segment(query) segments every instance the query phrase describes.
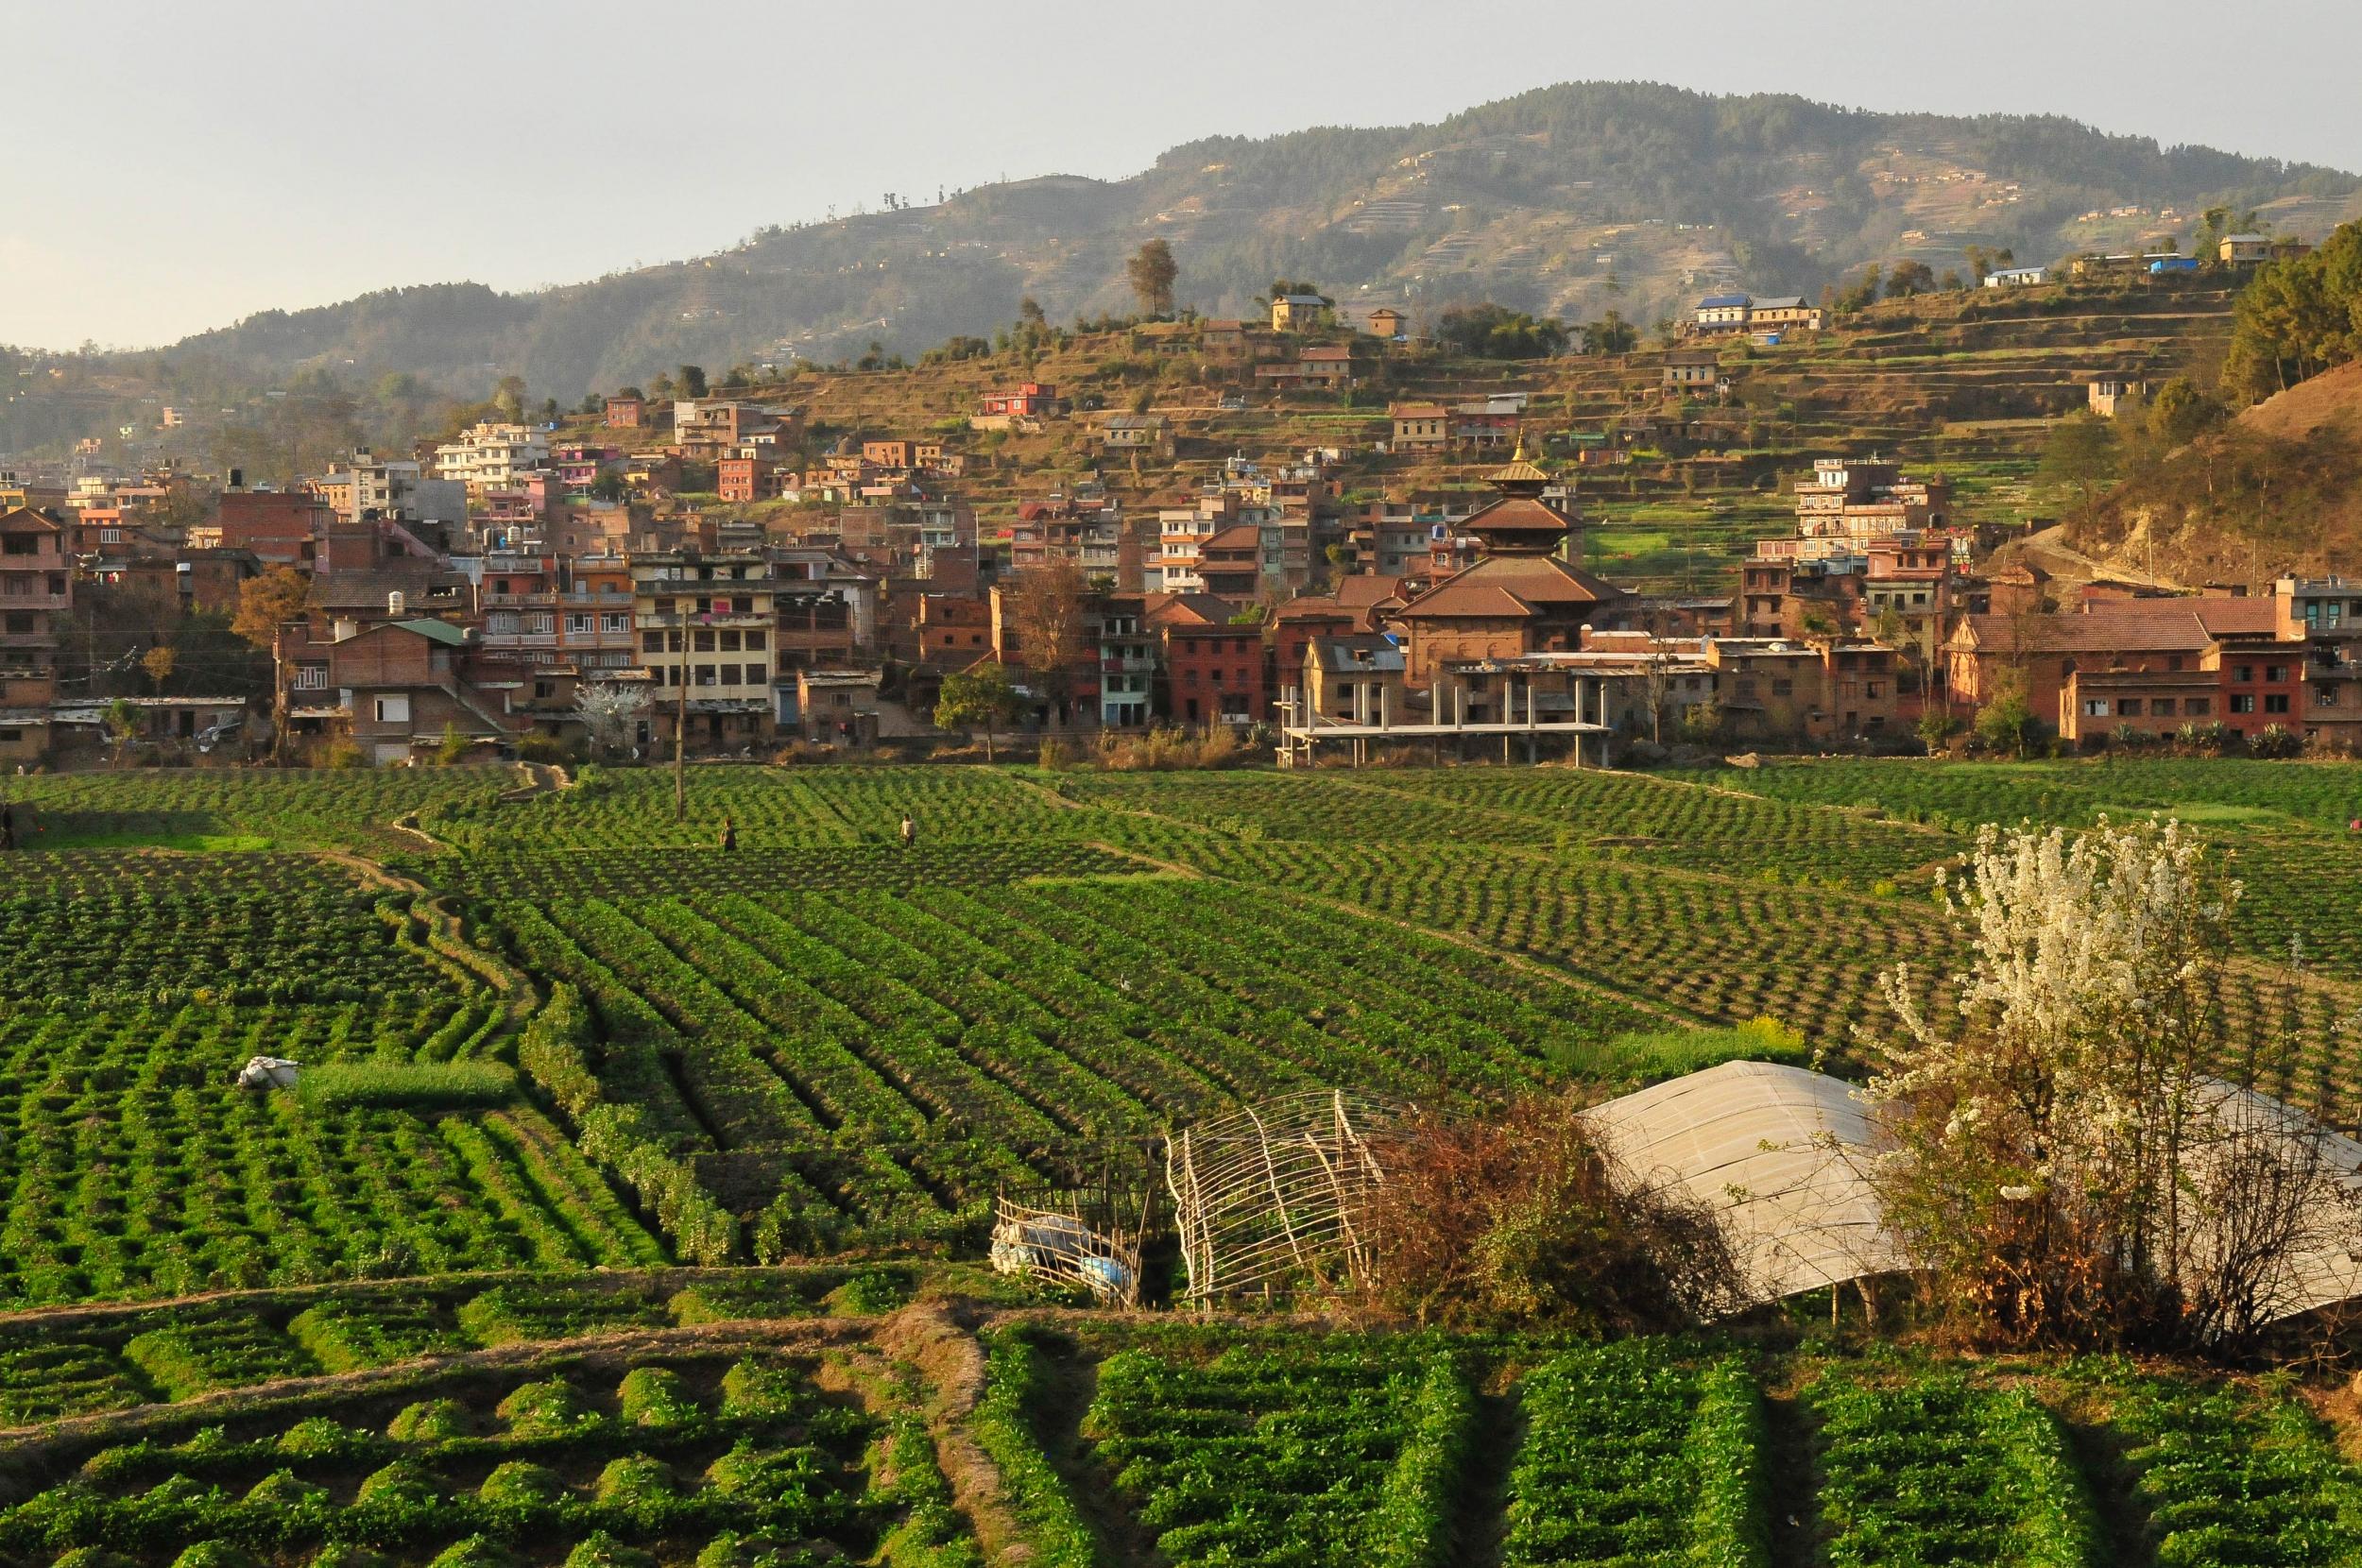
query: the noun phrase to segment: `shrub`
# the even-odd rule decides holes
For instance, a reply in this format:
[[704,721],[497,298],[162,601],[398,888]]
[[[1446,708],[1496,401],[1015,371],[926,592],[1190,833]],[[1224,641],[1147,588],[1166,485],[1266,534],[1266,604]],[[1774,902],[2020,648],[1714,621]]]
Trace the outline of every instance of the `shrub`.
[[1622,1168],[1571,1098],[1531,1097],[1488,1120],[1429,1114],[1377,1140],[1376,1157],[1389,1175],[1357,1229],[1385,1238],[1383,1293],[1398,1307],[1428,1319],[1474,1323],[1549,1323],[1616,1332],[1640,1332],[1696,1322],[1743,1299],[1743,1285],[1731,1242],[1711,1207],[1676,1191],[1650,1189]]
[[573,1435],[596,1424],[600,1418],[574,1387],[561,1378],[522,1384],[500,1402],[495,1412],[507,1423],[512,1437],[541,1438]]
[[305,1069],[298,1081],[297,1094],[307,1105],[321,1111],[348,1108],[401,1109],[420,1112],[491,1107],[510,1102],[517,1095],[517,1077],[511,1068],[495,1062],[416,1062],[372,1059],[355,1062],[330,1063]]

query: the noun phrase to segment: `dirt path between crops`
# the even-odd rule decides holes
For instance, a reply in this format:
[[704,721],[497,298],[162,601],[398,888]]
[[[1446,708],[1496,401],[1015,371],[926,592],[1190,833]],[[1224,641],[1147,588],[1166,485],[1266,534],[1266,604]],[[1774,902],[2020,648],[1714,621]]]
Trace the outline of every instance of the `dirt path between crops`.
[[1775,1568],[1810,1568],[1817,1560],[1818,1514],[1816,1507],[1810,1423],[1795,1389],[1766,1389],[1766,1448],[1764,1456],[1764,1500],[1769,1513],[1771,1559]]
[[1044,1361],[1050,1372],[1047,1397],[1033,1414],[1037,1440],[1063,1479],[1101,1546],[1101,1560],[1114,1568],[1149,1568],[1163,1561],[1155,1547],[1154,1533],[1117,1502],[1114,1478],[1080,1429],[1097,1393],[1098,1361],[1081,1354],[1057,1354],[1045,1346]]
[[1498,1568],[1503,1559],[1507,1538],[1510,1474],[1525,1436],[1526,1424],[1517,1385],[1512,1384],[1498,1393],[1479,1391],[1476,1436],[1459,1491],[1451,1526],[1455,1549],[1451,1560],[1467,1568]]

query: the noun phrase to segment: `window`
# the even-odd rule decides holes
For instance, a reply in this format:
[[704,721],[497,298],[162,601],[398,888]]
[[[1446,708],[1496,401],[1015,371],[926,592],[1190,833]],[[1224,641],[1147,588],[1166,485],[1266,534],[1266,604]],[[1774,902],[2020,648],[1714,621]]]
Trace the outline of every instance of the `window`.
[[2206,715],[2211,713],[2211,698],[2201,696],[2185,698],[2183,704],[2183,711],[2185,715]]
[[2250,665],[2240,665],[2235,667],[2234,673],[2234,680],[2241,683],[2249,683],[2254,680],[2254,667]]
[[2264,709],[2267,713],[2279,714],[2286,714],[2290,712],[2290,696],[2285,693],[2267,693],[2264,699]]
[[2119,716],[2138,716],[2141,711],[2141,699],[2133,696],[2117,700],[2117,712]]
[[524,632],[533,635],[546,635],[555,631],[555,616],[552,611],[528,612],[522,619]]
[[642,643],[643,651],[653,653],[663,651],[664,636],[663,632],[651,630],[642,633]]
[[1772,685],[1772,694],[1776,696],[1785,696],[1792,694],[1793,687],[1792,679],[1782,678],[1774,679]]
[[1865,682],[1865,696],[1874,700],[1880,698],[1883,693],[1883,683],[1878,681]]
[[513,611],[496,611],[488,616],[486,629],[488,636],[505,636],[515,635],[519,629],[519,618]]
[[2108,716],[2110,704],[2107,699],[2085,699],[2080,707],[2083,716],[2093,718],[2102,718]]
[[2252,713],[2254,709],[2254,696],[2250,693],[2234,693],[2229,699],[2229,712],[2240,714]]
[[2287,679],[2287,667],[2284,665],[2272,665],[2266,668],[2266,680],[2269,683],[2282,683]]
[[379,695],[374,700],[374,712],[377,723],[406,724],[410,719],[410,704],[408,694]]
[[710,630],[699,630],[693,633],[693,650],[697,652],[716,652],[716,634]]
[[736,652],[741,650],[741,633],[734,630],[727,630],[720,633],[720,652]]
[[602,618],[602,631],[608,633],[623,633],[629,630],[628,617],[621,613],[608,613]]
[[2183,656],[2178,654],[2169,656],[2167,661],[2167,671],[2172,672],[2181,672],[2183,668]]
[[694,682],[698,687],[712,686],[716,684],[717,672],[715,664],[697,664],[694,668]]
[[328,666],[323,663],[306,663],[298,665],[294,682],[295,688],[310,690],[324,690],[328,684]]
[[720,685],[734,686],[740,684],[741,665],[734,663],[727,663],[720,666]]
[[2149,706],[2150,714],[2158,716],[2171,716],[2175,710],[2174,699],[2166,697],[2152,699]]
[[2313,696],[2314,706],[2322,707],[2338,706],[2338,688],[2333,684],[2322,684],[2316,687]]
[[596,618],[588,614],[569,614],[567,621],[567,630],[570,635],[590,635],[593,631]]

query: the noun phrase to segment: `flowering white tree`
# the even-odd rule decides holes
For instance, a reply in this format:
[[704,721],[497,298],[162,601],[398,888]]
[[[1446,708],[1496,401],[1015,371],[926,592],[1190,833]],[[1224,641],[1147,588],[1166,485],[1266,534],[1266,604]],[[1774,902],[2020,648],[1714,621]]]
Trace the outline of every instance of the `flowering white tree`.
[[1986,827],[1964,871],[1944,880],[1945,905],[1972,937],[1973,967],[1960,980],[1959,1029],[1942,1027],[1917,1005],[1905,969],[1891,976],[1887,994],[1903,1030],[1867,1092],[1887,1144],[1871,1171],[1892,1222],[1946,1308],[1984,1338],[2091,1342],[2211,1342],[2250,1333],[2268,1311],[2296,1255],[2324,1243],[2323,1228],[2352,1229],[2352,1203],[2329,1168],[2318,1127],[2285,1111],[2266,1115],[2218,1073],[2251,1081],[2254,1065],[2231,1062],[2217,983],[2239,889],[2198,838],[2175,821],[2118,827],[2103,821],[2088,833]]
[[626,744],[637,721],[645,715],[650,707],[650,694],[646,686],[611,681],[585,681],[577,690],[575,705],[577,716],[583,721],[594,747],[610,754]]

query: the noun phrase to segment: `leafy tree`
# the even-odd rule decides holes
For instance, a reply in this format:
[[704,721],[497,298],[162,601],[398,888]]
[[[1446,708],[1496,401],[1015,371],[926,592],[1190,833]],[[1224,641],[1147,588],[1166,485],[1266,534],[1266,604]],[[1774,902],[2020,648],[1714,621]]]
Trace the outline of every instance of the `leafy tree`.
[[290,567],[278,567],[241,585],[237,607],[231,630],[254,647],[267,651],[274,646],[281,623],[303,619],[310,593],[310,579]]
[[2022,757],[2033,729],[2033,718],[2023,675],[2015,672],[2005,672],[1997,682],[1995,690],[1975,718],[1975,732],[1988,746]]
[[1013,723],[1020,709],[1019,698],[1005,668],[988,660],[945,677],[933,716],[933,724],[942,729],[983,728],[988,761],[994,760],[994,736],[996,728]]
[[1599,321],[1584,324],[1581,329],[1582,346],[1586,354],[1613,355],[1629,353],[1638,346],[1638,330],[1617,312],[1610,309]]
[[1455,306],[1443,312],[1437,322],[1435,335],[1440,342],[1456,352],[1472,357],[1511,360],[1549,357],[1564,351],[1569,336],[1566,327],[1554,318],[1536,318],[1490,301],[1470,306]]
[[2243,402],[2260,400],[2362,353],[2362,222],[2341,226],[2321,247],[2309,255],[2272,261],[2260,267],[2235,302],[2232,342],[2225,360],[2221,388],[2227,397]]
[[678,388],[678,396],[693,400],[701,399],[707,396],[707,382],[706,373],[700,366],[683,364],[676,368],[675,379]]
[[115,759],[119,764],[129,756],[129,743],[139,733],[139,716],[137,710],[128,699],[116,698],[102,710],[102,722],[106,731],[117,747]]
[[1886,278],[1885,295],[1889,299],[1908,298],[1933,291],[1937,285],[1932,269],[1924,261],[1908,260],[1895,263]]
[[1835,308],[1839,313],[1850,313],[1861,310],[1875,302],[1879,292],[1879,272],[1874,264],[1853,284],[1840,291],[1836,298]]
[[1173,293],[1178,268],[1169,243],[1164,238],[1155,238],[1143,243],[1127,262],[1127,279],[1144,312],[1150,315],[1159,317],[1169,315],[1172,308]]
[[177,660],[176,649],[169,644],[160,642],[149,649],[140,661],[142,669],[151,682],[155,695],[162,696],[166,683],[173,674]]
[[2176,377],[2165,383],[2150,403],[2148,416],[2149,434],[2159,444],[2168,449],[2182,446],[2221,422],[2225,413],[2217,401],[2199,388],[2188,377]]
[[2098,487],[2114,477],[2117,469],[2117,440],[2112,423],[2087,411],[2079,411],[2059,421],[2049,434],[2039,467],[2042,477],[2049,482],[2071,486],[2080,492],[2086,512],[2093,505]]
[[1047,328],[1046,315],[1040,304],[1028,295],[1020,299],[1018,309],[1018,321],[1020,325],[1040,328]]

